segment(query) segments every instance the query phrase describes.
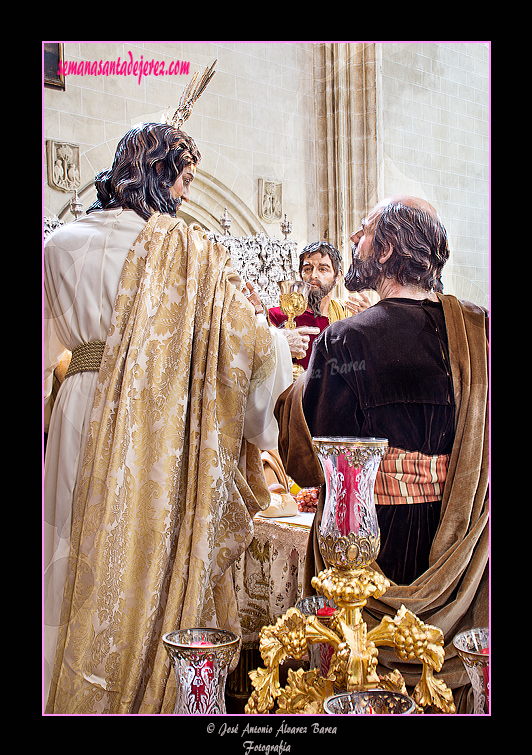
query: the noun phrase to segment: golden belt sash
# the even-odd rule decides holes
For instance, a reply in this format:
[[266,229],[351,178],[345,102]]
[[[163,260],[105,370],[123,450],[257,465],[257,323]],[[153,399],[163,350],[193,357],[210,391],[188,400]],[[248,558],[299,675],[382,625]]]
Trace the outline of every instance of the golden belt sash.
[[65,375],[65,379],[70,376],[79,372],[94,371],[98,372],[100,367],[104,351],[105,345],[105,341],[92,341],[78,345],[73,351],[70,363]]
[[441,500],[449,462],[449,455],[440,455],[428,456],[418,452],[410,452],[391,447],[381,461],[375,483],[375,489],[376,503],[380,505],[394,505],[422,503]]

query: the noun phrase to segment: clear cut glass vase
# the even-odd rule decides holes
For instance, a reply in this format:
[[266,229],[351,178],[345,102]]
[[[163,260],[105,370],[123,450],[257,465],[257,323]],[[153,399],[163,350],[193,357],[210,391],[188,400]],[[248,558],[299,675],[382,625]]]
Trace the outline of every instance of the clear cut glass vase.
[[466,669],[472,685],[474,700],[474,715],[489,714],[489,648],[490,644],[488,628],[473,628],[461,632],[454,637],[453,644]]
[[363,568],[375,561],[380,549],[380,534],[374,500],[374,487],[379,464],[388,447],[388,439],[378,438],[336,437],[314,437],[312,441],[324,473],[326,490],[322,517],[318,535],[319,546],[324,559],[330,567],[341,569]]
[[[302,598],[296,603],[296,607],[303,615],[307,616],[311,615],[315,616],[327,627],[331,625],[332,614],[336,608],[334,601],[318,594]],[[318,669],[322,677],[326,677],[329,671],[331,659],[334,652],[333,646],[327,643],[308,643],[308,650],[310,669]]]
[[163,636],[162,641],[174,667],[177,685],[177,698],[174,713],[186,715],[195,714],[226,714],[225,693],[227,674],[234,664],[239,650],[240,638],[235,634],[226,630],[211,628],[193,628],[172,631]]
[[416,713],[414,700],[401,693],[379,689],[373,690],[340,693],[331,697],[324,701],[324,710],[325,714],[342,715],[393,714],[406,715]]

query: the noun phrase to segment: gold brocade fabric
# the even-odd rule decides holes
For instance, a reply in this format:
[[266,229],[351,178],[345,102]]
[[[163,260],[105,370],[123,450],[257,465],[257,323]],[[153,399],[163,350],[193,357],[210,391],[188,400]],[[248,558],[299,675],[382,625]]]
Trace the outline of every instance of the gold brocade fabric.
[[254,519],[255,533],[251,544],[235,563],[235,588],[237,594],[242,627],[242,643],[248,646],[258,643],[261,627],[271,625],[291,607],[295,606],[302,593],[305,560],[310,528],[303,526],[294,526],[284,521],[263,518],[259,515]]
[[333,300],[329,303],[328,314],[328,318],[330,323],[332,323],[345,318],[346,317],[345,310],[341,303],[337,300]]
[[175,702],[175,677],[161,639],[164,633],[181,627],[214,626],[240,632],[231,566],[253,539],[252,514],[270,504],[258,449],[242,439],[247,397],[275,368],[274,348],[268,328],[257,321],[253,309],[232,282],[226,248],[209,240],[200,227],[155,213],[139,236],[124,265],[96,390],[81,479],[73,513],[69,571],[64,597],[58,646],[47,713],[172,713]]

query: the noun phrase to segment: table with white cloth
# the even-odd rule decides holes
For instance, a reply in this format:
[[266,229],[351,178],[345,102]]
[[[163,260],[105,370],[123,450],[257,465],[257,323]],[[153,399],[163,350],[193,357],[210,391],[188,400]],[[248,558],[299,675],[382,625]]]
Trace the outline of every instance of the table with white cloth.
[[301,598],[307,544],[314,513],[300,513],[291,517],[266,518],[258,515],[254,519],[254,536],[252,542],[235,564],[235,585],[242,630],[243,646],[258,642],[260,627],[272,624]]
[[249,670],[263,665],[258,649],[259,633],[263,626],[271,625],[291,607],[295,605],[302,595],[306,550],[314,513],[300,513],[291,517],[264,518],[259,514],[254,517],[254,536],[252,542],[234,565],[234,579],[242,632],[242,650],[239,665],[228,680],[228,712],[232,704],[232,712],[243,712],[243,706],[251,691],[248,674]]

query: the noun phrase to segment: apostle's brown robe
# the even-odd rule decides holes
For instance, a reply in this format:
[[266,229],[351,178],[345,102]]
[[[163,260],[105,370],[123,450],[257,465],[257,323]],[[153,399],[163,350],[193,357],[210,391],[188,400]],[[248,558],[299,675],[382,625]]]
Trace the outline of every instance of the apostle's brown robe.
[[[439,627],[444,632],[446,659],[440,675],[454,691],[458,712],[468,712],[471,708],[471,692],[466,671],[452,644],[453,637],[464,629],[488,625],[489,617],[488,437],[488,348],[486,312],[475,305],[459,301],[453,296],[441,296],[446,329],[455,405],[455,433],[442,500],[439,522],[430,551],[428,568],[409,584],[395,584],[378,600],[369,599],[363,616],[370,630],[386,615],[392,616],[403,604],[425,622]],[[287,472],[301,486],[317,486],[323,483],[322,470],[312,448],[311,437],[303,410],[302,397],[306,381],[310,379],[308,372],[283,393],[277,402],[276,413],[280,427],[279,451]],[[324,498],[323,488],[309,544],[306,565],[305,594],[312,594],[311,578],[326,566],[319,550],[317,535]],[[382,648],[378,657],[383,673],[396,667],[402,674],[409,688],[419,681],[421,668],[419,664],[401,662],[393,652]]]

